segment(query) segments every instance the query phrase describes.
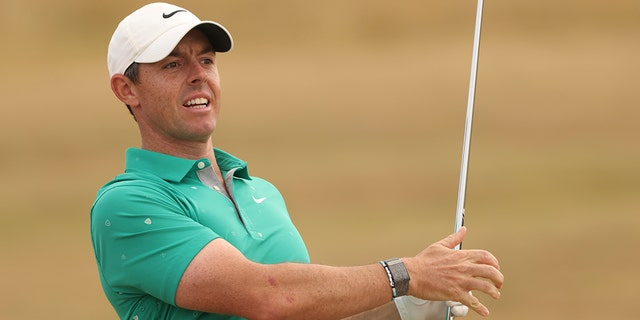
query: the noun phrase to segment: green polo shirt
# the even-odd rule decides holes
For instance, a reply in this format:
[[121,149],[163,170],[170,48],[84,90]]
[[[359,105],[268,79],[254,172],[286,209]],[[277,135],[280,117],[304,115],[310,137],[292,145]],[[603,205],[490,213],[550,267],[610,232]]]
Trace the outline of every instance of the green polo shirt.
[[175,306],[175,293],[183,273],[196,254],[210,241],[221,237],[237,248],[250,260],[267,264],[290,262],[309,263],[309,257],[301,236],[291,221],[281,194],[272,184],[262,179],[249,176],[246,162],[220,150],[215,150],[216,160],[225,178],[227,190],[221,190],[208,159],[190,160],[139,149],[128,149],[126,155],[126,171],[100,189],[91,211],[91,235],[103,290],[121,319],[238,319],[240,318],[189,311]]

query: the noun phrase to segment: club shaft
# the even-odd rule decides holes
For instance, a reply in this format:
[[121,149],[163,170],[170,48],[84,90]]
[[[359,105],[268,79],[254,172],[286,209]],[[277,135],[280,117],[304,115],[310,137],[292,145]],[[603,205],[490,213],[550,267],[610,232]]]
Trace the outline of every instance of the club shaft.
[[[470,80],[464,133],[459,185],[454,232],[456,232],[464,225],[466,193],[470,151],[472,126],[474,110],[475,97],[479,56],[480,39],[484,0],[478,0],[472,57]],[[446,317],[447,320],[454,320],[450,307],[447,308]],[[459,250],[462,246],[462,242],[453,249]]]
[[456,213],[456,218],[454,230],[456,232],[464,225],[466,193],[471,141],[471,137],[474,109],[478,67],[480,39],[482,19],[483,4],[483,0],[478,1],[472,58],[468,99],[467,104],[466,119],[464,133],[462,155],[459,186]]

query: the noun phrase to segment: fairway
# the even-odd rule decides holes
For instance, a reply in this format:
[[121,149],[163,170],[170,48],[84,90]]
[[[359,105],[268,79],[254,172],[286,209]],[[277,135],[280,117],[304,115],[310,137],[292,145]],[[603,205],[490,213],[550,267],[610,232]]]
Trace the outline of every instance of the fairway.
[[[218,55],[223,99],[214,145],[248,161],[250,174],[269,180],[280,189],[315,263],[338,265],[366,264],[393,257],[410,256],[453,231],[467,97],[476,1],[343,1],[191,1],[176,1],[202,18],[219,21],[230,30],[237,45],[230,53]],[[640,151],[640,97],[636,94],[640,80],[640,4],[628,0],[539,1],[526,3],[498,0],[485,2],[466,208],[467,238],[463,247],[488,249],[499,258],[506,280],[500,301],[480,295],[493,313],[488,319],[634,319],[635,313],[617,314],[635,302],[640,281],[637,272],[639,237]],[[0,319],[117,319],[100,287],[89,235],[89,209],[99,187],[124,169],[124,150],[140,145],[136,125],[126,109],[110,92],[105,49],[118,20],[145,2],[137,1],[23,1],[8,4],[10,15],[0,23],[3,29],[0,125],[0,195],[0,288]],[[481,319],[475,313],[463,319]]]

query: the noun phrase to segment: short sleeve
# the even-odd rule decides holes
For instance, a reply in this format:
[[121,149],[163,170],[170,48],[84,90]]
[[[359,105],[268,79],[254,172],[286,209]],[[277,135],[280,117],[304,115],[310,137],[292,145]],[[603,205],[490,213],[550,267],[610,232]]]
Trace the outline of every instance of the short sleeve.
[[187,267],[200,250],[208,243],[219,236],[214,232],[191,218],[188,214],[188,204],[166,190],[142,184],[133,184],[122,186],[117,185],[101,190],[91,211],[91,232],[98,266],[105,284],[117,294],[148,294],[175,306],[175,294],[180,280]]

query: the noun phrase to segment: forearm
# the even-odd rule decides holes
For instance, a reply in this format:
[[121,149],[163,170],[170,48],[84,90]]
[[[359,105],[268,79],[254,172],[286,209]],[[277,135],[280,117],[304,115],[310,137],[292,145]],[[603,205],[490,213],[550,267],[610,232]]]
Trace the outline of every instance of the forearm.
[[401,320],[398,310],[395,305],[393,301],[387,303],[374,309],[369,310],[344,319],[342,320]]
[[265,288],[265,292],[271,292],[270,296],[277,301],[273,305],[283,310],[289,310],[289,314],[280,316],[293,318],[316,319],[339,319],[372,309],[391,301],[391,292],[388,280],[383,268],[378,264],[354,267],[333,267],[318,265],[290,264],[268,265],[269,287]]

